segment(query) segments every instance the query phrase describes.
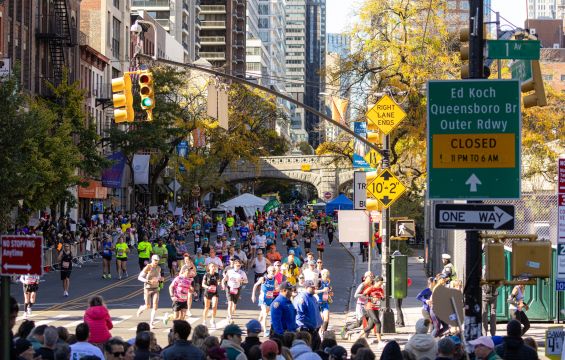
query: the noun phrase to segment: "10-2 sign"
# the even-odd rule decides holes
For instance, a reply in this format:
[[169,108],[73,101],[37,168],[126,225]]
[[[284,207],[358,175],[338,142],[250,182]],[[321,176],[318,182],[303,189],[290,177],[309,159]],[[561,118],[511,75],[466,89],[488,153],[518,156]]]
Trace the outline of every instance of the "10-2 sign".
[[406,190],[406,186],[387,169],[383,169],[371,182],[367,184],[367,191],[368,195],[376,199],[386,208],[390,207]]

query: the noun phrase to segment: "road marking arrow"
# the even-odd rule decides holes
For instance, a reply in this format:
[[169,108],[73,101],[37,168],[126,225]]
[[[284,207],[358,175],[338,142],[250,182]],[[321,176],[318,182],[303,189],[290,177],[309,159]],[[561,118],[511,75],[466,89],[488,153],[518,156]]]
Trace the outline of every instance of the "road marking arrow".
[[30,271],[29,270],[33,267],[29,264],[25,265],[13,265],[5,263],[3,266],[5,270],[12,269],[21,269]]
[[482,183],[478,177],[473,173],[470,177],[466,180],[465,185],[470,185],[470,192],[477,192],[477,185],[482,185]]
[[[493,229],[496,229],[513,219],[513,216],[509,214],[500,208],[495,206],[492,211],[482,211],[440,210],[440,219],[449,219],[441,222],[448,223],[455,223],[478,224],[493,224]],[[454,216],[451,214],[457,214]]]

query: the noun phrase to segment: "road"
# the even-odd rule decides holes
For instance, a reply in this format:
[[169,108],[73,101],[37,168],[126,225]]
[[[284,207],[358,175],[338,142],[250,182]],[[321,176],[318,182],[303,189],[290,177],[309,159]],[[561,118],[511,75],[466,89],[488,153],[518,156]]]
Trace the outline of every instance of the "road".
[[[73,269],[69,291],[70,297],[64,298],[59,272],[50,272],[43,277],[39,289],[31,318],[37,325],[46,324],[67,327],[72,334],[75,328],[82,320],[89,298],[94,295],[100,295],[104,298],[113,320],[114,328],[111,332],[113,336],[119,336],[126,340],[134,337],[137,323],[141,321],[149,321],[150,312],[146,311],[137,319],[136,311],[143,301],[142,283],[137,280],[138,271],[137,256],[133,255],[128,263],[129,278],[118,280],[114,263],[112,265],[112,280],[102,279],[102,267],[101,260],[95,260]],[[350,290],[354,283],[353,276],[353,260],[349,253],[338,243],[334,242],[332,247],[327,246],[324,257],[324,266],[329,269],[335,296],[331,309],[333,313],[329,328],[339,329],[343,323],[347,309]],[[256,319],[259,314],[258,305],[251,302],[251,292],[252,284],[248,284],[243,292],[234,321],[241,326],[251,319]],[[220,298],[216,330],[210,331],[212,335],[221,336],[222,328],[227,325],[225,295],[222,293]],[[164,313],[171,311],[171,301],[168,295],[169,279],[161,293],[157,316],[161,317]],[[192,316],[188,320],[194,327],[202,322],[203,302],[194,302],[192,309]],[[164,346],[168,343],[166,338],[169,328],[160,323],[154,331],[160,345]],[[22,284],[12,284],[11,293],[21,304],[23,301]],[[23,319],[23,314],[19,313],[18,320],[15,331]],[[253,280],[253,271],[249,270],[248,277]],[[281,254],[286,254],[285,250],[279,245]]]

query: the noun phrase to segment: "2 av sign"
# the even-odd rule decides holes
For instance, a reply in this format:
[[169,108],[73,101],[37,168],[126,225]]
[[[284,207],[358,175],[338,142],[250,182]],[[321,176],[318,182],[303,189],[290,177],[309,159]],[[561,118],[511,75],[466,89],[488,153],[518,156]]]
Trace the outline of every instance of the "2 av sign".
[[2,245],[0,274],[5,275],[43,275],[43,268],[42,264],[43,256],[42,250],[43,244],[43,238],[39,236],[22,236],[2,235],[0,241]]

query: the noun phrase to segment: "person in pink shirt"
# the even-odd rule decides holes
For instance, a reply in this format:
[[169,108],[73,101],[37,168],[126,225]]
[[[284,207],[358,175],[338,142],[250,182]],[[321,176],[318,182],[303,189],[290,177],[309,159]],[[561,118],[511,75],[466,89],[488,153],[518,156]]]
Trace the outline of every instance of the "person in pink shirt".
[[[193,278],[187,276],[189,272],[188,267],[183,267],[179,275],[174,279],[169,287],[169,292],[171,299],[173,302],[174,320],[185,320],[187,314],[190,318],[192,315],[190,311],[192,303],[193,283]],[[169,315],[166,313],[164,317],[164,322],[166,326],[170,319]]]
[[85,311],[84,318],[84,322],[88,325],[90,332],[89,342],[97,346],[101,347],[111,336],[110,330],[113,328],[113,324],[108,309],[107,309],[101,296],[95,295],[89,299],[89,308]]

